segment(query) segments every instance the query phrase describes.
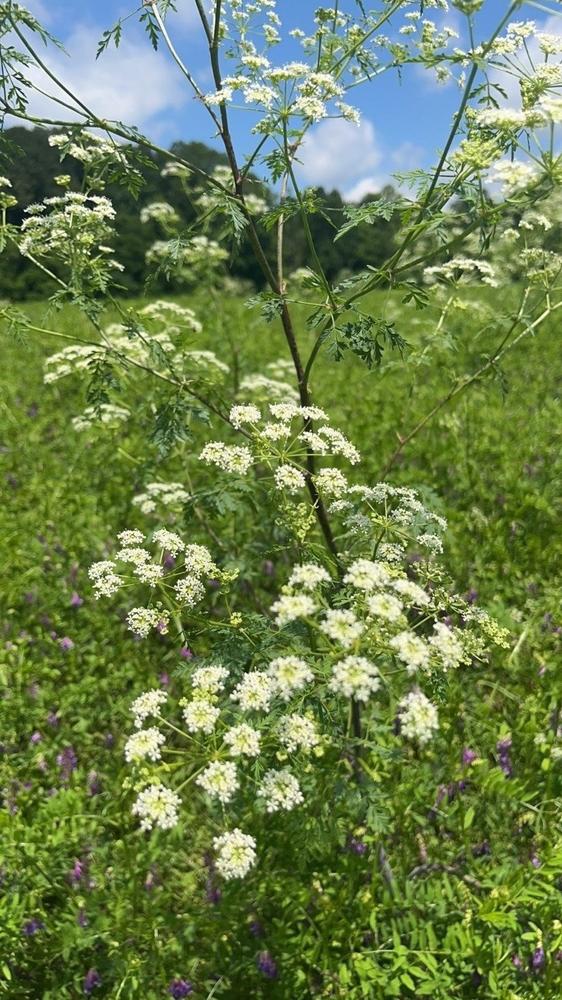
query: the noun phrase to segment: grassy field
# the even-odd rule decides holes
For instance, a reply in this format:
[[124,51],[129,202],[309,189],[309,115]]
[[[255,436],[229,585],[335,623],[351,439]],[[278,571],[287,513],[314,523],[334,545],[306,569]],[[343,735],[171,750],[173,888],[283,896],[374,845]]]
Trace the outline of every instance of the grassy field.
[[[194,920],[192,899],[201,889],[191,860],[204,842],[196,825],[172,852],[159,852],[159,837],[143,839],[128,816],[123,790],[122,733],[131,697],[177,671],[180,651],[162,639],[138,644],[124,630],[120,615],[94,603],[85,570],[93,559],[102,558],[109,539],[134,519],[130,498],[151,478],[182,481],[194,472],[199,444],[213,434],[201,423],[179,453],[162,459],[155,447],[141,444],[147,417],[141,407],[126,429],[93,439],[72,429],[71,418],[84,408],[84,389],[74,377],[46,387],[41,379],[44,356],[64,345],[44,335],[19,341],[2,338],[3,373],[0,418],[2,599],[3,603],[0,679],[3,685],[0,772],[6,808],[0,814],[0,996],[57,999],[82,995],[88,970],[99,969],[104,997],[165,997],[168,981],[183,974],[188,954],[192,976],[202,922]],[[476,591],[482,603],[513,631],[518,653],[498,670],[493,702],[498,724],[514,729],[529,718],[521,708],[529,698],[529,712],[546,714],[555,697],[555,666],[560,664],[560,529],[562,510],[562,355],[557,321],[553,320],[506,358],[501,382],[486,378],[443,407],[403,451],[385,478],[419,488],[448,519],[447,564],[460,592]],[[359,472],[363,482],[378,481],[396,447],[398,434],[408,433],[451,388],[450,373],[474,372],[498,335],[491,327],[477,340],[471,307],[455,316],[449,340],[442,340],[431,317],[390,303],[399,331],[415,348],[408,364],[393,355],[380,371],[369,372],[349,357],[337,364],[321,358],[313,378],[314,397],[365,454]],[[276,322],[268,326],[235,297],[218,304],[196,297],[180,301],[193,307],[205,324],[196,346],[214,350],[237,374],[257,371],[286,353]],[[233,954],[253,968],[256,943],[249,933],[245,944],[228,936],[220,919],[209,910],[207,936],[223,941],[217,952],[217,976],[222,976]],[[87,323],[69,308],[59,315],[41,302],[26,310],[37,325],[88,338]],[[287,996],[253,982],[247,989],[233,985],[223,996]],[[536,691],[541,669],[551,675],[550,689]],[[554,996],[543,983],[541,992],[521,992],[521,996]],[[142,401],[145,382],[142,373],[133,387]],[[373,312],[382,308],[382,298],[372,300]],[[529,777],[540,763],[528,760]],[[450,997],[489,995],[471,991]]]

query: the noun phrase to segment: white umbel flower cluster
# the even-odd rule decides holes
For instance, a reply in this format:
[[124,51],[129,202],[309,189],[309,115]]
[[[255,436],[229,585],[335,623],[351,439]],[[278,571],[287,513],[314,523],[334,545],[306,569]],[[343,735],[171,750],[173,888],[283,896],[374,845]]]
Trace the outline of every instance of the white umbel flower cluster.
[[215,729],[217,721],[220,715],[220,708],[203,698],[196,698],[183,707],[183,717],[188,731],[192,733],[201,732],[209,735]]
[[242,711],[267,710],[274,695],[273,682],[267,673],[259,671],[251,671],[245,675],[232,693],[232,700],[238,702]]
[[236,827],[233,831],[225,833],[213,839],[213,845],[217,853],[216,866],[220,874],[227,880],[245,877],[256,861],[256,841],[252,836],[244,833]]
[[277,725],[277,731],[280,743],[290,752],[302,751],[306,753],[312,751],[319,742],[319,736],[314,722],[304,716],[295,713],[280,718]]
[[202,772],[196,780],[196,783],[212,798],[217,798],[221,803],[225,804],[231,800],[239,787],[239,783],[237,775],[236,766],[231,762],[214,761]]
[[348,698],[353,697],[356,701],[365,702],[379,689],[381,681],[378,669],[370,660],[361,656],[348,656],[334,665],[330,685],[331,690]]
[[167,693],[159,689],[153,689],[138,696],[132,704],[131,709],[136,727],[140,728],[145,720],[149,717],[159,716],[161,706],[165,704],[167,700]]
[[264,799],[266,811],[271,814],[282,810],[288,811],[303,803],[304,798],[297,779],[288,769],[276,770],[272,769],[265,773],[257,793],[258,797]]
[[259,755],[260,749],[261,736],[260,732],[247,724],[242,723],[227,730],[224,736],[224,741],[229,748],[230,755],[235,757],[244,756],[253,758]]
[[141,729],[131,735],[127,741],[124,750],[125,759],[129,763],[147,759],[154,761],[161,759],[161,747],[165,742],[165,736],[155,727],[150,727],[146,729]]
[[272,679],[275,691],[285,702],[289,701],[295,693],[302,690],[305,686],[313,681],[314,677],[312,670],[305,660],[299,657],[291,655],[274,659],[269,665],[268,674]]
[[400,703],[399,708],[400,729],[403,736],[407,739],[417,742],[422,746],[428,743],[438,729],[438,715],[436,707],[420,690],[414,690],[404,697]]
[[133,814],[141,818],[141,830],[148,831],[155,827],[164,830],[170,829],[177,825],[179,818],[178,810],[182,802],[177,794],[162,784],[153,784],[144,789],[139,795],[132,809]]

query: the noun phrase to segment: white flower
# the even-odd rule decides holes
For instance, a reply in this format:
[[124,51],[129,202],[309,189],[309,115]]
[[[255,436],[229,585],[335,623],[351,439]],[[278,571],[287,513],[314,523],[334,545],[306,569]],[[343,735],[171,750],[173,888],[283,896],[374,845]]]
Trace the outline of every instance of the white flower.
[[208,464],[213,464],[225,472],[246,475],[253,462],[253,457],[249,449],[244,446],[231,446],[227,445],[222,442],[210,442],[203,449],[199,456],[200,460]]
[[299,565],[294,567],[288,581],[288,585],[293,587],[300,586],[307,590],[313,590],[322,583],[331,582],[331,577],[325,568],[313,563]]
[[367,603],[369,611],[374,616],[390,622],[396,622],[400,617],[403,610],[403,606],[399,599],[390,594],[384,593],[380,593],[369,597]]
[[230,748],[230,754],[233,756],[241,756],[254,757],[259,756],[261,735],[257,730],[247,724],[243,723],[228,729],[224,735],[224,741]]
[[161,565],[150,562],[139,562],[135,564],[134,569],[135,576],[142,582],[147,584],[152,587],[163,577],[164,573],[163,567]]
[[274,474],[275,482],[278,489],[285,490],[291,494],[295,494],[306,485],[306,481],[302,472],[293,466],[287,464],[283,464],[277,468]]
[[237,701],[243,711],[268,709],[274,693],[273,682],[266,672],[252,671],[244,675],[232,693],[232,700]]
[[314,723],[306,717],[296,714],[292,714],[287,716],[283,716],[278,720],[277,731],[280,743],[290,752],[295,752],[299,750],[308,752],[318,745],[319,741],[319,737]]
[[330,638],[346,648],[352,645],[354,641],[360,637],[364,630],[364,625],[360,622],[352,611],[343,609],[331,609],[326,612],[325,620],[321,623],[320,627],[325,634]]
[[261,413],[257,406],[251,404],[249,405],[237,405],[232,407],[230,411],[229,418],[232,425],[237,429],[248,423],[255,424],[261,419]]
[[313,673],[308,664],[302,659],[296,656],[287,656],[274,659],[269,665],[268,672],[272,679],[277,693],[284,701],[288,701],[294,693],[302,689],[313,680]]
[[94,586],[94,594],[96,599],[102,596],[109,597],[116,593],[122,585],[123,579],[115,572],[116,564],[112,561],[106,560],[92,564],[88,571],[88,575]]
[[360,558],[353,562],[347,572],[344,578],[344,582],[349,584],[358,589],[369,591],[373,590],[379,587],[385,587],[391,579],[391,575],[387,567],[382,563]]
[[229,671],[224,667],[216,665],[210,665],[196,669],[192,675],[191,680],[192,686],[201,690],[208,694],[215,694],[223,690],[227,679],[229,675]]
[[305,594],[299,594],[293,595],[285,594],[280,596],[276,602],[270,607],[275,616],[276,624],[281,627],[301,617],[310,617],[316,612],[317,606],[311,597]]
[[185,548],[185,544],[179,535],[176,534],[165,529],[158,529],[153,536],[153,541],[167,551],[174,557]]
[[457,636],[448,626],[441,622],[434,623],[434,634],[428,640],[429,643],[437,653],[442,662],[444,670],[457,668],[462,661],[464,654],[463,648]]
[[357,701],[366,702],[370,696],[380,688],[380,675],[376,666],[370,661],[364,657],[358,656],[348,656],[334,665],[330,685],[330,689],[349,698],[353,696]]
[[146,638],[152,629],[157,629],[162,634],[166,634],[168,630],[170,615],[167,611],[157,608],[137,607],[130,610],[127,616],[127,623],[130,630],[136,635],[142,638]]
[[255,863],[256,859],[256,841],[252,836],[245,834],[236,827],[232,832],[227,832],[213,839],[213,846],[218,853],[216,865],[218,871],[227,880],[244,877]]
[[133,814],[141,817],[141,829],[148,831],[155,826],[163,830],[172,829],[179,821],[178,811],[181,801],[178,795],[163,785],[149,785],[140,793],[132,809]]
[[192,607],[204,598],[205,594],[205,589],[200,580],[196,577],[188,577],[178,580],[174,587],[178,602],[188,607]]
[[297,780],[287,768],[280,770],[270,770],[265,773],[261,785],[258,790],[257,795],[265,800],[266,812],[271,813],[281,810],[290,810],[303,802],[304,798]]
[[290,432],[290,426],[282,423],[266,423],[260,430],[260,437],[269,441],[276,441],[286,439]]
[[352,464],[357,464],[361,457],[359,452],[351,442],[338,430],[327,426],[324,426],[318,429],[318,435],[324,438],[329,442],[332,453],[336,455],[340,455],[345,458]]
[[220,709],[212,704],[204,698],[196,698],[184,707],[183,713],[183,717],[187,727],[190,732],[201,732],[209,734],[214,730],[217,721],[220,715]]
[[415,689],[402,699],[399,705],[400,728],[402,735],[408,739],[416,741],[422,745],[427,744],[438,728],[438,716],[437,709],[421,691]]
[[346,477],[336,468],[332,468],[328,467],[320,470],[317,474],[315,479],[317,488],[321,493],[325,493],[327,497],[340,498],[347,492],[348,484]]
[[129,530],[124,530],[117,535],[118,540],[123,547],[142,546],[146,537],[144,535],[140,530],[134,529]]
[[139,547],[124,547],[116,552],[116,559],[127,563],[131,563],[136,566],[142,565],[150,560],[150,553],[145,548]]
[[194,573],[198,577],[203,575],[210,576],[218,572],[217,568],[213,560],[210,552],[205,546],[194,543],[185,546],[184,559],[184,564],[186,571]]
[[166,702],[168,696],[165,692],[159,689],[153,689],[143,693],[135,699],[131,707],[137,729],[141,727],[144,720],[150,716],[158,716],[160,713],[160,706]]
[[391,585],[403,598],[416,607],[424,607],[430,605],[430,597],[421,587],[414,582],[404,578],[391,580]]
[[395,650],[398,657],[406,666],[408,673],[413,674],[419,669],[426,669],[429,665],[429,661],[430,651],[426,643],[413,632],[408,630],[404,630],[391,639],[390,644],[391,648]]
[[131,735],[127,741],[124,750],[125,759],[128,763],[146,759],[154,761],[161,759],[161,752],[160,748],[165,742],[165,736],[155,727],[150,727],[147,729],[141,729]]
[[214,761],[202,772],[196,780],[196,783],[211,797],[215,797],[223,804],[229,802],[233,797],[239,786],[236,769],[236,766],[231,762],[226,762]]
[[269,408],[273,416],[284,423],[291,420],[298,415],[299,411],[298,405],[291,403],[274,403],[276,404],[271,404]]

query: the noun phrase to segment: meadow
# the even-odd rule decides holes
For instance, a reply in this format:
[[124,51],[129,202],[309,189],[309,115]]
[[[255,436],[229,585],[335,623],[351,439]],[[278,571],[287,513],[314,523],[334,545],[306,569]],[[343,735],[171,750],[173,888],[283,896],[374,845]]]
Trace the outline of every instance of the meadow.
[[[190,539],[226,538],[240,574],[229,600],[244,618],[269,605],[289,566],[285,531],[242,490],[223,493],[223,506],[197,485],[197,454],[216,428],[192,416],[176,448],[147,437],[150,377],[129,371],[128,393],[137,403],[126,422],[95,435],[74,430],[71,419],[84,409],[84,384],[73,376],[45,386],[43,359],[61,346],[45,335],[3,336],[3,395],[0,406],[2,600],[0,781],[6,806],[0,814],[0,996],[55,1000],[87,994],[148,1000],[171,996],[306,997],[555,998],[562,988],[560,769],[559,732],[562,614],[560,609],[561,439],[562,362],[556,316],[504,358],[502,372],[478,381],[441,408],[384,473],[398,442],[451,388],[451,372],[474,372],[498,335],[491,327],[475,339],[477,304],[493,314],[496,291],[475,286],[464,292],[465,302],[439,341],[431,315],[401,304],[399,295],[381,292],[369,298],[369,311],[390,310],[409,347],[403,360],[391,353],[371,372],[345,357],[339,362],[320,357],[314,379],[315,399],[362,450],[363,462],[349,477],[411,486],[449,522],[444,542],[448,570],[458,592],[487,608],[509,633],[509,645],[447,687],[450,721],[437,743],[398,762],[401,795],[392,797],[379,744],[365,749],[373,780],[357,828],[339,833],[338,862],[317,868],[326,816],[309,814],[289,829],[289,841],[302,824],[309,853],[288,853],[268,879],[249,879],[242,890],[218,883],[210,861],[205,814],[196,796],[188,796],[179,827],[146,836],[130,813],[130,769],[122,759],[131,702],[141,691],[160,687],[180,698],[201,645],[198,631],[137,639],[125,628],[123,605],[95,601],[87,571],[93,560],[106,558],[115,532],[144,524],[131,499],[151,479],[180,482],[200,498],[168,523]],[[191,346],[215,351],[230,367],[228,390],[234,395],[244,374],[264,371],[284,353],[278,322],[266,322],[234,292],[214,302],[204,293],[174,300],[193,309],[204,325]],[[87,321],[69,305],[60,314],[44,301],[26,307],[31,323],[88,338]],[[288,828],[272,824],[267,837],[279,848]],[[472,759],[458,756],[463,742],[474,749]],[[236,634],[228,638],[236,660]]]

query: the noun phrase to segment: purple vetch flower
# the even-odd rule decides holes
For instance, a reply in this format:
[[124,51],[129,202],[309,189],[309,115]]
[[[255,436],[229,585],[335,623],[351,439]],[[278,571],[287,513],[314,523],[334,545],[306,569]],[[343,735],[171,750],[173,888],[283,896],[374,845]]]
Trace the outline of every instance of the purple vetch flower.
[[31,937],[44,928],[44,924],[39,918],[35,917],[23,923],[22,931],[23,935],[27,937]]
[[176,558],[170,553],[166,551],[163,561],[163,565],[165,569],[170,569],[174,567],[176,563]]
[[152,891],[155,887],[159,885],[160,883],[156,870],[153,865],[146,876],[144,884],[144,889],[148,892]]
[[187,646],[183,646],[179,652],[181,657],[186,660],[191,660],[194,656],[193,651]]
[[88,970],[83,982],[83,992],[86,994],[90,994],[93,990],[95,988],[101,985],[102,980],[96,969],[92,968]]
[[86,913],[84,908],[80,908],[77,913],[76,920],[77,925],[83,928],[88,926],[89,921]]
[[275,575],[275,564],[270,560],[268,559],[263,562],[262,566],[264,574],[271,577]]
[[347,844],[347,849],[351,852],[357,855],[362,856],[366,854],[368,847],[365,843],[358,838],[354,836],[349,836]]
[[193,993],[193,987],[192,983],[183,979],[174,979],[170,984],[168,988],[168,994],[175,1000],[181,1000]]
[[75,887],[79,885],[85,874],[86,866],[84,862],[79,859],[75,859],[73,867],[68,874],[68,878],[72,886]]
[[48,713],[47,718],[47,722],[50,726],[54,728],[58,727],[60,720],[57,710],[53,710]]
[[530,861],[533,867],[536,868],[540,868],[541,866],[541,862],[535,851],[533,851],[530,857]]
[[209,878],[206,883],[206,892],[205,897],[207,902],[213,905],[217,905],[220,903],[222,896],[221,890],[215,884],[212,878]]
[[514,954],[511,960],[513,965],[518,971],[522,971],[524,967],[523,962],[519,955]]
[[477,753],[470,748],[464,747],[462,754],[462,763],[467,766],[473,763],[478,757]]
[[26,603],[30,604],[34,604],[37,600],[37,596],[35,592],[26,592],[24,595],[24,599]]
[[488,841],[484,840],[479,844],[475,845],[472,849],[472,853],[474,857],[480,857],[487,856],[491,855],[491,849]]
[[89,796],[94,797],[102,792],[102,785],[98,773],[94,770],[89,770],[87,778],[87,791]]
[[498,753],[498,761],[501,769],[506,777],[512,777],[513,773],[513,768],[511,759],[509,753],[509,751],[512,746],[512,741],[511,736],[507,736],[498,741],[496,745],[496,749]]
[[42,741],[42,735],[39,731],[35,731],[31,736],[30,738],[30,742],[32,745],[36,745]]
[[168,672],[164,672],[160,674],[159,678],[159,682],[161,686],[166,687],[170,684],[170,678]]
[[262,924],[259,920],[255,919],[250,922],[249,927],[250,932],[254,937],[259,938],[264,936],[264,929]]
[[473,588],[470,588],[466,595],[466,599],[468,603],[473,604],[477,602],[478,596],[478,591]]
[[70,599],[70,606],[74,608],[78,608],[82,606],[84,602],[83,598],[74,590]]
[[59,640],[59,646],[62,651],[69,651],[73,649],[75,645],[74,641],[70,637],[66,636]]
[[105,734],[104,741],[104,746],[108,749],[112,749],[115,743],[115,739],[114,735],[110,732]]
[[542,971],[545,965],[546,959],[545,950],[541,947],[537,947],[532,955],[530,963],[532,971],[538,972]]
[[272,979],[276,979],[278,974],[278,970],[276,962],[268,951],[261,951],[257,957],[256,962],[258,970],[267,978]]
[[73,747],[69,746],[63,749],[56,757],[56,762],[61,771],[61,775],[64,781],[68,782],[72,773],[78,767],[78,760]]

